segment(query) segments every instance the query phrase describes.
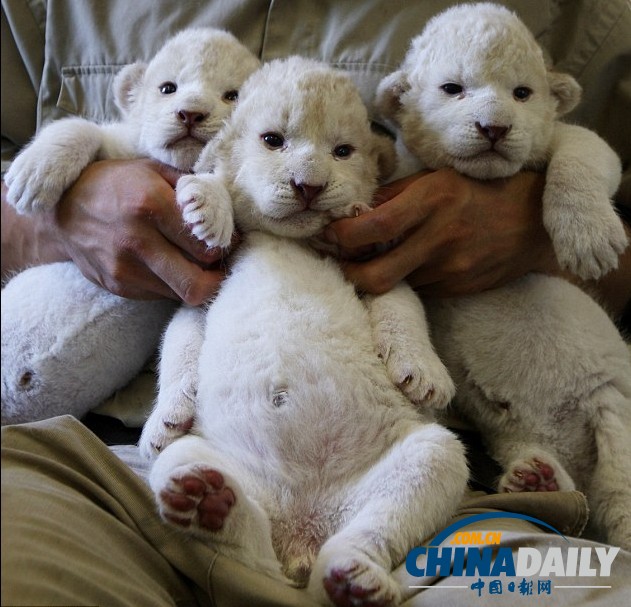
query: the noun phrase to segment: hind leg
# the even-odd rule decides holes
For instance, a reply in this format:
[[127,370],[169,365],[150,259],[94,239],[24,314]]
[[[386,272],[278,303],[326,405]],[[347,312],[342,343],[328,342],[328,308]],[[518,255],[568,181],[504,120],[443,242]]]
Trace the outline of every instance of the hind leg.
[[595,411],[592,420],[598,455],[590,483],[587,489],[587,495],[596,525],[606,534],[607,542],[631,551],[631,398],[626,396],[613,385],[609,384],[591,396],[591,408]]
[[140,453],[148,459],[152,459],[169,444],[189,431],[193,424],[196,412],[196,397],[198,382],[199,353],[201,349],[205,333],[205,308],[199,307],[195,308],[183,305],[174,314],[164,334],[160,352],[159,389],[154,407],[144,426],[139,442]]
[[374,607],[399,603],[401,597],[400,588],[391,576],[392,567],[400,562],[412,547],[435,532],[447,522],[459,503],[466,487],[468,472],[462,445],[449,431],[435,424],[410,427],[397,443],[359,481],[352,489],[347,505],[352,514],[347,523],[323,544],[314,566],[308,588],[319,600],[339,605],[361,605]]
[[280,566],[272,545],[270,521],[264,509],[251,495],[260,493],[254,480],[241,470],[237,462],[212,448],[205,440],[198,436],[187,435],[170,444],[157,458],[151,470],[149,481],[155,496],[161,516],[169,523],[214,545],[218,551],[247,565],[283,581],[287,581],[280,572]]

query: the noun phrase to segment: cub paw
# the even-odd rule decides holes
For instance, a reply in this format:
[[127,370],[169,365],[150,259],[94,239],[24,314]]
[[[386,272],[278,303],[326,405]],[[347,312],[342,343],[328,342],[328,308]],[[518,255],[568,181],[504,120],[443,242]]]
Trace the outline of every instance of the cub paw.
[[165,486],[156,493],[160,514],[168,522],[179,527],[187,529],[193,527],[201,531],[210,533],[220,531],[236,500],[233,490],[225,484],[224,476],[215,469],[199,464],[192,464],[177,468],[172,474]]
[[230,246],[233,233],[235,228],[234,223],[231,198],[225,187],[213,176],[204,177],[200,175],[187,175],[179,179],[176,189],[176,200],[181,209],[184,220],[190,227],[192,232],[198,239],[203,241],[210,247],[226,248]]
[[618,257],[626,248],[628,240],[622,223],[613,210],[609,208],[606,214],[593,214],[589,216],[577,217],[568,221],[562,226],[557,226],[551,232],[555,253],[561,267],[584,279],[597,279],[618,266]]
[[74,180],[73,176],[66,176],[61,167],[47,161],[41,157],[33,158],[30,150],[26,150],[14,161],[5,177],[5,182],[7,186],[7,200],[20,214],[28,214],[46,211],[54,208],[65,190]]
[[340,557],[328,562],[323,572],[314,576],[309,585],[310,592],[317,594],[320,589],[314,586],[320,584],[330,602],[337,606],[344,607],[351,605],[361,605],[367,607],[383,607],[400,604],[401,598],[401,592],[399,587],[388,572],[365,556],[359,555]]
[[153,459],[170,444],[180,437],[188,433],[193,425],[195,414],[195,395],[185,390],[179,390],[175,398],[169,400],[168,407],[157,405],[145,423],[139,441],[139,449],[142,456],[149,460]]
[[498,492],[525,492],[570,491],[575,489],[574,482],[561,465],[552,457],[542,455],[527,458],[513,462],[500,480],[498,486]]
[[410,356],[408,352],[404,353],[397,350],[392,350],[384,356],[382,355],[389,375],[392,380],[413,404],[432,407],[438,409],[446,407],[455,395],[456,388],[445,366],[433,353],[425,353],[422,357]]
[[21,152],[12,164],[4,179],[8,189],[7,199],[21,213],[28,213],[51,210],[57,204],[63,193],[67,189],[75,182],[83,170],[95,157],[101,145],[102,139],[100,127],[81,118],[69,118],[54,122],[44,128],[33,142]]

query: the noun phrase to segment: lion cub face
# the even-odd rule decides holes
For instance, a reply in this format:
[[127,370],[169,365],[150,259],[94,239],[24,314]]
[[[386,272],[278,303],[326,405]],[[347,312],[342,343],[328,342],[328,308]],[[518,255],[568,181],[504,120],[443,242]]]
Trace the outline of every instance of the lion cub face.
[[167,164],[183,170],[190,170],[206,142],[215,135],[234,108],[239,88],[249,75],[260,66],[259,60],[229,33],[211,28],[187,29],[170,39],[149,64],[137,63],[124,67],[114,81],[116,101],[131,129],[135,130],[140,151]]
[[379,177],[390,172],[395,155],[392,141],[372,132],[366,109],[355,86],[346,76],[318,62],[293,57],[268,63],[250,78],[242,88],[238,105],[221,139],[219,157],[228,159],[223,165],[234,187],[235,215],[241,229],[261,229],[280,235],[294,237],[308,237],[315,234],[335,218],[353,215],[368,209]]
[[450,166],[465,174],[478,178],[494,178],[512,175],[525,165],[534,166],[544,163],[554,120],[575,106],[580,96],[580,87],[569,75],[551,73],[546,67],[541,49],[528,29],[513,13],[497,5],[484,3],[453,7],[429,21],[422,34],[413,40],[401,69],[383,80],[378,91],[378,104],[386,115],[398,123],[407,147],[425,164],[432,168]]

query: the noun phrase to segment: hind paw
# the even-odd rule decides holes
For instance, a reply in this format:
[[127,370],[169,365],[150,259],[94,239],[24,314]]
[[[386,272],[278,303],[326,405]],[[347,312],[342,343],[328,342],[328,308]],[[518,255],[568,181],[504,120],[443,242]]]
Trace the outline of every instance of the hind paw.
[[575,487],[573,482],[561,465],[550,459],[536,456],[514,462],[500,480],[498,488],[498,492],[540,492],[573,490]]
[[320,582],[329,600],[338,607],[356,606],[375,607],[384,607],[398,604],[401,599],[400,589],[388,572],[366,557],[357,555],[340,559],[327,565],[325,572]]
[[213,532],[220,530],[235,503],[235,495],[232,489],[226,485],[222,474],[216,470],[200,465],[185,466],[173,474],[164,488],[158,492],[157,498],[162,517],[169,522],[177,526],[185,528],[195,527],[202,531]]

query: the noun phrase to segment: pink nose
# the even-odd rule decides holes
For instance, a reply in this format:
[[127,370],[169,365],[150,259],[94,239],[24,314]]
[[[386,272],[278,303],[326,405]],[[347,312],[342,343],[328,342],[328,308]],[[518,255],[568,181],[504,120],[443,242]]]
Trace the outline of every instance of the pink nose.
[[491,142],[494,143],[504,138],[510,130],[512,126],[494,125],[483,125],[479,122],[475,122],[476,130]]
[[296,183],[293,179],[290,184],[298,196],[308,207],[326,187],[326,185],[316,185],[301,183]]
[[193,112],[185,110],[179,110],[177,113],[178,119],[182,122],[188,127],[192,126],[193,124],[202,122],[208,115],[204,113],[198,112]]

